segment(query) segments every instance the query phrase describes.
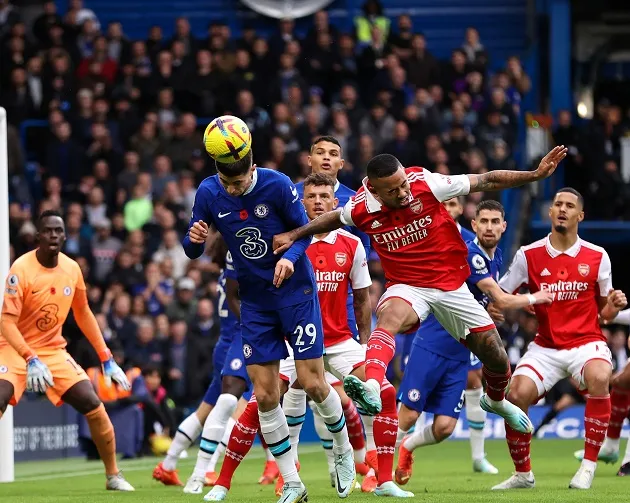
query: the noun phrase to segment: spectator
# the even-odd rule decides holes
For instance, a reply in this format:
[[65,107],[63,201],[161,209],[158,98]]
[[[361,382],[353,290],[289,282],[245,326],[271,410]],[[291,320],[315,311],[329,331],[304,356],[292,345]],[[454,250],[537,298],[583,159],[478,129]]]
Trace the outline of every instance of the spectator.
[[389,36],[390,24],[390,20],[384,16],[382,6],[378,0],[366,0],[363,6],[363,15],[355,17],[354,22],[356,33],[356,38],[360,44],[369,44],[373,39],[373,30],[375,26],[385,41]]
[[400,60],[404,62],[408,60],[412,54],[412,41],[414,37],[412,21],[410,16],[406,14],[398,16],[398,32],[395,34],[390,34],[388,44],[392,49],[393,52],[398,56]]
[[149,363],[162,365],[164,361],[164,355],[162,343],[155,338],[155,329],[153,321],[149,318],[145,318],[138,325],[136,336],[134,340],[130,341],[129,349],[127,351],[127,355],[130,361],[137,365]]
[[132,197],[124,206],[125,229],[130,232],[139,229],[147,223],[153,214],[153,208],[149,195],[148,190],[140,184],[138,184],[133,188]]
[[477,29],[473,27],[468,27],[466,31],[465,40],[462,49],[470,66],[479,72],[484,73],[488,62],[488,56],[482,43],[481,44],[479,33]]
[[169,319],[180,319],[190,323],[193,319],[197,310],[198,301],[194,298],[195,290],[195,285],[193,280],[187,277],[179,278],[175,292],[175,296],[166,309],[166,313]]
[[91,252],[94,260],[93,275],[95,281],[99,284],[104,284],[113,270],[116,257],[123,245],[120,240],[111,236],[111,221],[105,217],[92,223],[96,233],[92,241]]
[[162,239],[162,243],[157,251],[153,256],[153,261],[160,263],[168,257],[173,263],[173,278],[178,279],[185,274],[187,266],[190,261],[184,252],[176,231],[171,229],[163,232]]

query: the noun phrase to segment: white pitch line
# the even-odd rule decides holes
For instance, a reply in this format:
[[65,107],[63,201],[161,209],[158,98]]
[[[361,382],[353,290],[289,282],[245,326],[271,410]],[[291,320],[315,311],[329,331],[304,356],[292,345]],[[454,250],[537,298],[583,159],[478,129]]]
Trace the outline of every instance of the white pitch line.
[[[23,482],[40,481],[62,479],[71,478],[94,475],[103,474],[103,468],[99,466],[99,469],[76,471],[44,475],[22,477],[16,478],[15,483]],[[144,464],[134,463],[134,465],[126,467],[123,464],[122,469],[124,473],[148,470],[157,462],[154,460],[146,460],[151,461]],[[299,450],[303,454],[309,454],[320,451],[321,447],[312,445],[308,445]],[[247,455],[245,459],[261,459],[267,457],[264,452],[255,452]]]

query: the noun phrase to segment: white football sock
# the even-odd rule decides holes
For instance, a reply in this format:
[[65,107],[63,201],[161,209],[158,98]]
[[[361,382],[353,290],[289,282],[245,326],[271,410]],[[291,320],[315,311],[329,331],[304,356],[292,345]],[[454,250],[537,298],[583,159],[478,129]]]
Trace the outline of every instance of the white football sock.
[[485,442],[484,431],[487,414],[480,406],[480,399],[483,392],[481,387],[476,389],[467,389],[465,392],[465,407],[470,436],[471,453],[473,461],[480,460],[485,458]]
[[300,389],[289,388],[283,398],[283,403],[282,407],[289,427],[289,432],[290,440],[294,461],[298,463],[298,451],[299,435],[305,420],[306,410],[306,394],[304,390]]
[[202,426],[196,414],[194,412],[184,420],[180,424],[168,450],[165,458],[162,464],[165,470],[171,471],[176,469],[178,460],[181,453],[192,445],[200,435],[202,430]]
[[196,464],[193,473],[193,477],[205,477],[212,457],[219,445],[229,420],[233,414],[238,404],[238,398],[232,394],[224,393],[219,396],[215,406],[205,421]]
[[328,383],[329,395],[320,403],[315,402],[317,408],[333,437],[333,451],[335,455],[340,455],[352,449],[347,431],[345,417],[342,406],[340,397]]
[[231,416],[228,420],[227,426],[224,431],[223,437],[217,448],[212,456],[207,468],[207,472],[216,472],[216,466],[220,459],[222,455],[225,451],[231,434],[232,429],[236,422]]
[[618,452],[620,449],[620,438],[614,439],[608,438],[610,437],[605,437],[604,441],[600,450],[608,452]]
[[627,463],[630,462],[630,437],[627,441],[625,454],[622,463],[622,465]]
[[376,447],[374,437],[373,427],[374,417],[366,415],[361,415],[362,420],[366,437],[366,447],[368,452],[376,450]]
[[289,437],[289,428],[285,416],[279,404],[275,409],[267,412],[263,412],[259,410],[260,428],[262,434],[266,442],[276,461],[279,470],[284,479],[285,483],[290,482],[301,482],[293,457]]
[[398,430],[396,443],[395,447],[397,448],[401,445],[404,438],[408,433],[408,429],[407,431],[402,430],[399,426]]
[[326,455],[329,473],[334,473],[335,469],[333,449],[333,438],[317,408],[315,402],[311,401],[309,405],[313,413],[315,430],[321,440],[322,446]]
[[266,461],[275,461],[275,457],[274,456],[271,452],[269,448],[265,448],[264,451],[265,451]]
[[432,423],[423,427],[422,429],[414,431],[414,433],[403,443],[404,447],[410,451],[412,451],[419,447],[435,444],[437,443],[432,429]]

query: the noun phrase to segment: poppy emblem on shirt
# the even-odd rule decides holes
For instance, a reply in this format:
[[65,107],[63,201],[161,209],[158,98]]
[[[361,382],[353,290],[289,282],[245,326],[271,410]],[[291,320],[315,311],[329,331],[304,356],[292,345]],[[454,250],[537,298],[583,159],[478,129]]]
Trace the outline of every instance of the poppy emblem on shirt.
[[315,265],[318,269],[322,269],[326,268],[327,264],[326,256],[322,256],[320,255],[315,257]]
[[64,296],[70,296],[72,292],[72,289],[68,286],[66,286],[63,291]]
[[56,293],[56,289],[53,287],[51,287],[50,291],[51,295],[55,295]]
[[578,273],[584,277],[588,276],[588,275],[590,271],[590,266],[587,264],[579,264],[578,267]]
[[557,274],[558,279],[562,280],[566,280],[568,277],[568,272],[566,268],[562,268],[558,270],[556,276]]
[[335,254],[335,260],[337,264],[341,267],[342,267],[346,264],[347,260],[347,254],[342,252],[339,252]]
[[412,212],[417,214],[421,213],[421,212],[423,208],[423,204],[421,200],[419,199],[414,199],[410,204],[410,208]]
[[254,212],[255,216],[259,218],[266,218],[269,214],[269,207],[264,204],[260,204],[255,207]]
[[248,214],[247,210],[244,209],[240,211],[239,215],[241,220],[246,220],[248,218]]

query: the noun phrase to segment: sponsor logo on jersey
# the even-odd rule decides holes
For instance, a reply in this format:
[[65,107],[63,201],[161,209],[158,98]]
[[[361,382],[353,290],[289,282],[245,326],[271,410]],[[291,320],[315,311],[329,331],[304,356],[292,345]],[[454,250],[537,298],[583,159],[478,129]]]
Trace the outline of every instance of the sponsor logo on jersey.
[[544,268],[540,275],[542,277],[550,276],[551,275],[550,271],[546,268]]
[[555,294],[554,301],[570,300],[577,300],[580,292],[584,292],[588,290],[589,284],[588,282],[572,281],[558,281],[554,283],[546,283],[544,282],[540,284],[540,290],[547,291]]
[[264,204],[260,204],[255,207],[254,211],[254,215],[259,218],[266,218],[269,214],[269,207]]
[[335,252],[335,260],[337,264],[341,267],[343,267],[346,263],[348,258],[346,253],[341,252],[337,252],[336,254]]
[[375,229],[382,226],[382,224],[377,220],[376,220],[372,223],[371,228],[371,229]]
[[582,277],[587,277],[590,271],[590,266],[587,264],[579,264],[578,267],[578,271]]
[[341,282],[345,281],[346,277],[346,273],[338,271],[324,271],[317,269],[319,270],[315,270],[315,275],[318,288],[318,291],[323,292],[336,292]]
[[373,234],[373,238],[376,243],[380,245],[385,245],[389,251],[392,251],[405,246],[415,243],[424,239],[428,236],[428,230],[425,228],[432,224],[432,216],[428,216],[416,219],[409,223],[397,226],[393,230],[386,232]]

